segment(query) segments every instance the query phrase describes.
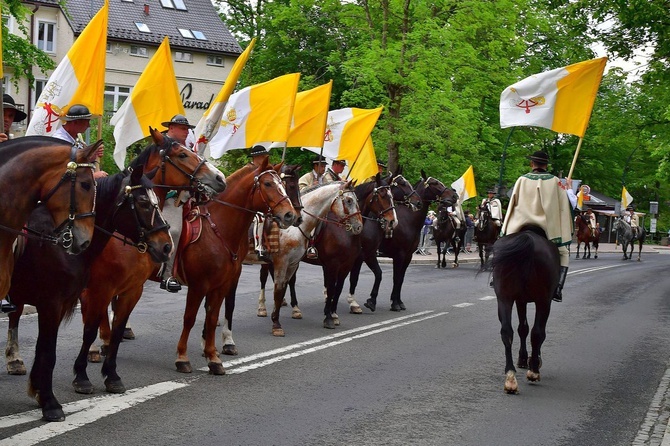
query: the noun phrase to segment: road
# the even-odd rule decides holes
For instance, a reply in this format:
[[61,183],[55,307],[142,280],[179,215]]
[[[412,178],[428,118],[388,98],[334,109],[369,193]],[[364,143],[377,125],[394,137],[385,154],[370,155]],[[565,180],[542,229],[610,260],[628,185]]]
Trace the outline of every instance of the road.
[[[190,337],[189,354],[196,371],[189,375],[178,374],[173,366],[186,293],[169,294],[150,283],[130,320],[138,339],[121,344],[118,370],[128,390],[125,395],[105,395],[99,364],[89,364],[89,375],[98,392],[93,395],[76,395],[71,387],[72,365],[80,344],[81,324],[79,314],[60,331],[54,388],[68,416],[64,423],[43,423],[36,403],[25,394],[27,378],[0,374],[0,445],[187,445],[380,445],[521,445],[670,445],[670,434],[663,438],[668,422],[667,400],[670,396],[670,316],[668,254],[645,255],[642,262],[622,261],[620,254],[606,253],[597,260],[573,260],[564,293],[564,302],[553,306],[543,351],[542,381],[529,385],[519,369],[520,395],[507,395],[503,393],[504,355],[494,297],[486,274],[476,275],[476,264],[463,264],[459,269],[437,270],[429,265],[414,265],[409,268],[402,297],[409,310],[399,313],[389,312],[391,265],[383,265],[384,279],[376,312],[351,316],[340,303],[341,326],[333,331],[322,329],[321,273],[319,268],[303,264],[298,273],[298,294],[305,319],[293,321],[287,308],[281,309],[286,338],[272,338],[270,319],[255,316],[258,266],[245,266],[238,291],[233,334],[241,355],[224,358],[227,376],[209,376],[199,349],[202,314]],[[20,336],[24,361],[31,367],[37,322],[35,315],[22,318]],[[359,285],[359,303],[365,300],[373,279],[366,269]],[[7,319],[0,319],[0,331],[5,332]]]

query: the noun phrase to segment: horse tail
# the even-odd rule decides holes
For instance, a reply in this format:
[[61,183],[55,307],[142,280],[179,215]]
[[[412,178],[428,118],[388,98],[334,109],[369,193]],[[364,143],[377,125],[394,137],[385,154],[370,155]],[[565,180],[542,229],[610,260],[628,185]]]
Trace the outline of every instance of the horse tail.
[[514,234],[509,235],[498,240],[494,246],[494,251],[492,261],[493,268],[498,270],[503,276],[514,274],[521,283],[525,283],[530,275],[534,265],[534,257],[535,242],[533,234],[546,238],[544,231],[539,227],[532,225],[522,226],[521,231]]

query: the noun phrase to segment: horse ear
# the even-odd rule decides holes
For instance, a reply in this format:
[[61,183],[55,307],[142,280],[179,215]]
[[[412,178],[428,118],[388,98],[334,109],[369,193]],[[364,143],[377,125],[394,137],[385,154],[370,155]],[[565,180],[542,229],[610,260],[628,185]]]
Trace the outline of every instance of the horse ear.
[[375,181],[378,186],[380,185],[381,181],[381,177],[380,173],[377,173],[375,176]]
[[427,178],[427,176],[424,170],[422,168],[421,171],[421,176],[425,181]]
[[76,161],[79,163],[83,163],[92,161],[95,156],[95,153],[103,141],[98,139],[94,144],[87,146],[80,150],[77,150]]
[[268,169],[269,157],[264,157],[259,167],[260,171],[262,172]]
[[274,170],[278,173],[280,173],[282,168],[284,164],[284,161],[281,162],[273,166]]
[[131,184],[140,184],[141,180],[141,178],[143,175],[144,165],[140,165],[134,169],[133,170],[131,174]]
[[157,146],[161,146],[163,143],[164,139],[163,134],[156,129],[155,129],[150,126],[149,125],[149,130],[152,138],[154,142]]
[[301,169],[303,167],[299,164],[293,166],[292,172],[297,174]]

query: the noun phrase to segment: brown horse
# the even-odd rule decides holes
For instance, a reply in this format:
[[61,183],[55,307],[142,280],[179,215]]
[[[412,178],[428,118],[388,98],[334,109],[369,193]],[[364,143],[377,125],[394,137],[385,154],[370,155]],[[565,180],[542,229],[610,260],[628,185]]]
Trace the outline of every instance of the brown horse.
[[94,226],[94,201],[96,189],[93,174],[94,165],[87,162],[102,142],[80,149],[56,138],[32,136],[13,140],[0,144],[0,248],[0,297],[6,296],[9,289],[15,259],[11,253],[14,241],[39,201],[43,203],[56,224],[55,232],[41,237],[61,246],[70,254],[78,254],[85,250],[91,242]]
[[496,225],[492,217],[491,210],[488,204],[483,204],[478,207],[477,223],[474,230],[474,237],[477,242],[479,255],[481,264],[480,268],[483,272],[489,263],[489,258],[492,252],[493,245],[499,237],[500,231],[500,227]]
[[231,332],[236,292],[243,261],[248,251],[248,230],[256,212],[262,212],[277,222],[281,228],[288,228],[295,222],[297,214],[286,193],[278,173],[282,165],[269,166],[266,159],[260,166],[248,164],[235,172],[228,177],[228,188],[207,204],[195,207],[186,218],[202,228],[199,236],[181,249],[176,264],[181,282],[188,285],[187,301],[183,321],[183,328],[177,347],[176,367],[179,372],[190,373],[192,369],[187,353],[188,337],[194,325],[200,305],[205,298],[206,317],[203,330],[204,352],[211,374],[222,375],[225,371],[217,353],[215,337],[221,306],[225,303],[225,318],[223,324],[224,350],[226,334]]
[[[128,243],[142,252],[147,252],[155,262],[163,262],[167,260],[173,245],[168,228],[158,209],[158,201],[152,190],[152,182],[142,175],[144,170],[140,167],[129,175],[121,173],[98,180],[96,203],[96,230],[91,244],[83,254],[75,257],[69,256],[60,248],[29,239],[15,265],[10,292],[13,302],[19,305],[19,311],[10,314],[9,337],[6,351],[8,373],[13,374],[25,374],[25,367],[18,356],[18,342],[14,351],[14,341],[17,337],[19,317],[25,304],[32,304],[37,308],[39,329],[35,356],[29,382],[29,394],[37,400],[43,412],[43,419],[47,421],[61,421],[65,418],[62,407],[53,393],[52,377],[56,359],[56,343],[59,326],[62,321],[72,316],[80,296],[88,281],[91,264],[102,251],[114,231],[118,231]],[[31,215],[27,226],[36,232],[52,232],[54,225],[49,214],[40,206]]]
[[[155,277],[157,266],[148,255],[144,254],[116,239],[112,239],[105,247],[101,255],[96,258],[91,267],[91,278],[81,297],[81,308],[84,325],[82,346],[74,366],[75,378],[72,385],[77,393],[89,394],[95,390],[86,373],[88,349],[96,339],[98,326],[108,346],[107,356],[102,368],[106,390],[112,393],[122,393],[126,389],[116,371],[116,357],[128,317],[141,297],[144,283],[151,277]],[[153,174],[154,187],[161,207],[164,202],[167,193],[170,188],[187,188],[207,194],[226,189],[224,174],[196,154],[177,142],[151,128],[153,144],[146,148],[130,165],[129,171],[144,165],[144,171]],[[112,332],[108,326],[107,308],[116,296]],[[90,354],[92,362],[100,362],[100,354],[96,352]]]
[[590,243],[593,243],[595,250],[594,258],[598,259],[598,252],[599,240],[601,233],[600,229],[594,227],[593,235],[589,226],[589,220],[587,216],[579,214],[575,218],[575,225],[577,229],[577,250],[576,259],[580,259],[580,245],[584,242],[584,253],[582,258],[586,259],[591,257],[591,252]]
[[457,228],[453,218],[450,214],[448,205],[439,204],[436,218],[438,223],[435,225],[433,234],[437,252],[437,261],[436,268],[446,268],[446,255],[449,247],[453,249],[454,259],[451,266],[455,268],[459,266],[458,257],[465,244],[465,233],[467,229],[465,222],[461,222],[461,227]]

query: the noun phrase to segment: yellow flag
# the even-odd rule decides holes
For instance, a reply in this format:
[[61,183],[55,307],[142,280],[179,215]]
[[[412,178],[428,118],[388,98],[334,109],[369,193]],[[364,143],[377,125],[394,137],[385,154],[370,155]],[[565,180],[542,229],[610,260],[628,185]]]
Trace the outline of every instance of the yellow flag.
[[306,91],[297,93],[293,115],[293,121],[286,146],[291,147],[308,146],[321,147],[324,142],[324,137],[330,101],[333,80],[328,83]]
[[581,186],[579,192],[577,196],[577,208],[579,208],[581,210],[583,207],[584,193],[583,186]]
[[472,164],[461,177],[450,185],[457,193],[459,197],[459,203],[462,203],[470,198],[471,198],[477,195],[475,182],[474,171]]
[[374,175],[378,172],[377,161],[371,136],[366,139],[366,141],[358,156],[355,160],[350,161],[351,169],[348,175],[348,178],[356,180],[358,184]]
[[624,187],[623,185],[621,202],[622,206],[622,210],[626,209],[633,201],[633,197],[632,196],[627,190],[625,186]]

